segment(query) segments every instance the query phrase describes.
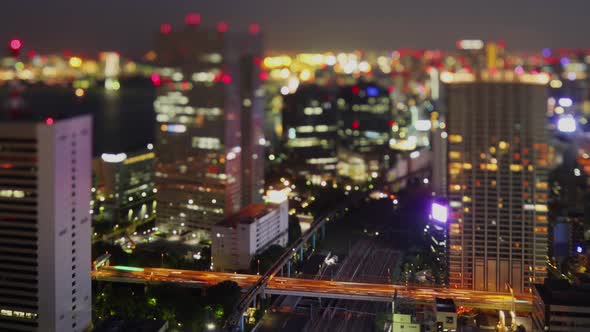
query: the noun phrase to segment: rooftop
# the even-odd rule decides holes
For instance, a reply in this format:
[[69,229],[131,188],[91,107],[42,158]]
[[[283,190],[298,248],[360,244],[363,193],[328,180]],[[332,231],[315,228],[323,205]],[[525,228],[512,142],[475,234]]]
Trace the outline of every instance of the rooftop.
[[450,312],[455,313],[457,312],[455,304],[453,299],[441,298],[437,298],[435,299],[436,305],[436,310],[440,312]]
[[535,285],[535,288],[546,305],[562,305],[584,307],[590,307],[590,284],[571,285],[565,280],[555,280],[553,281],[548,281],[544,284],[539,284]]
[[550,76],[545,73],[528,73],[522,72],[522,73],[509,70],[498,70],[494,71],[482,70],[477,73],[477,75],[471,72],[462,72],[454,73],[445,71],[440,74],[440,78],[443,83],[450,84],[455,84],[477,82],[502,83],[518,83],[540,85],[545,85],[549,83]]
[[216,225],[227,227],[235,227],[239,224],[243,224],[248,225],[253,223],[260,218],[276,209],[278,205],[270,204],[251,204],[241,209],[238,213],[237,213],[226,218]]

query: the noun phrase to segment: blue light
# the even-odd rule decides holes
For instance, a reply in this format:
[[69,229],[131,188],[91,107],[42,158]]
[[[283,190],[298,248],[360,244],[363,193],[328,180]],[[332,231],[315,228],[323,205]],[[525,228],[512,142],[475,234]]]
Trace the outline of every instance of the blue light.
[[544,48],[542,51],[542,55],[545,57],[547,57],[551,56],[552,53],[550,49],[548,48]]
[[367,96],[371,97],[375,97],[378,96],[379,92],[378,88],[373,86],[369,86],[368,88],[367,86],[366,92]]
[[582,253],[583,249],[579,244],[576,248],[576,252],[578,253]]
[[564,66],[568,65],[570,63],[570,59],[566,57],[562,57],[560,61],[561,65]]

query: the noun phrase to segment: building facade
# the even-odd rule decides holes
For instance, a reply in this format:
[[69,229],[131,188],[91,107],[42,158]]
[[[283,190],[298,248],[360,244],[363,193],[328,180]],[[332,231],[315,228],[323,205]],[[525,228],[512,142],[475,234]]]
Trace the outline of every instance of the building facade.
[[43,332],[84,331],[91,323],[91,222],[89,210],[91,181],[92,121],[88,115],[60,120],[48,118],[43,122],[0,122],[0,239],[0,331],[36,331]]
[[103,222],[110,227],[117,225],[123,227],[132,224],[142,224],[153,221],[156,215],[155,186],[154,172],[155,154],[150,148],[132,153],[104,154],[99,158],[93,159],[93,181],[91,206],[93,215],[93,220],[96,233],[98,224]]
[[441,78],[446,85],[448,148],[447,160],[448,178],[448,194],[451,216],[449,227],[449,281],[451,287],[491,291],[508,291],[510,286],[517,293],[532,293],[532,284],[542,282],[546,276],[548,223],[547,219],[548,173],[548,150],[545,115],[547,106],[546,93],[547,75],[517,75],[513,72],[494,72],[482,71],[479,75],[442,73]]
[[260,88],[257,60],[262,52],[261,38],[256,30],[249,33],[231,32],[227,24],[221,21],[215,29],[199,26],[196,14],[192,14],[184,31],[172,31],[168,25],[163,25],[156,44],[158,62],[162,69],[151,77],[158,90],[155,106],[157,124],[156,141],[156,181],[159,224],[170,231],[203,230],[207,233],[213,224],[238,211],[243,205],[261,200],[263,181],[263,149],[264,139],[262,130],[263,112],[263,92]]
[[289,160],[293,161],[289,167],[291,172],[300,177],[306,178],[316,184],[334,177],[338,161],[337,149],[338,145],[338,136],[337,132],[339,120],[338,112],[334,109],[334,95],[338,92],[333,89],[316,85],[301,85],[294,94],[285,95],[283,114],[283,132],[289,156]]
[[274,244],[286,246],[288,241],[288,200],[278,204],[252,204],[244,208],[240,212],[229,217],[212,227],[212,260],[215,270],[222,271],[235,271],[249,269],[252,258]]
[[559,280],[535,285],[534,287],[533,312],[531,316],[533,323],[533,331],[577,332],[590,331],[590,289],[588,284],[575,286],[570,285],[564,280]]
[[338,175],[345,178],[351,179],[356,182],[364,182],[369,181],[381,175],[384,170],[389,168],[390,149],[389,145],[394,122],[392,117],[391,102],[388,90],[377,84],[363,81],[358,81],[356,85],[342,87],[336,102],[336,109],[340,115],[338,132],[339,136],[339,152]]

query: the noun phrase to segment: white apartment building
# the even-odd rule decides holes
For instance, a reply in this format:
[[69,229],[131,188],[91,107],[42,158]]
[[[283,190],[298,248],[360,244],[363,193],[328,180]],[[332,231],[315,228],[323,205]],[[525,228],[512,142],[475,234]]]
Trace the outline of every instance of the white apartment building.
[[248,269],[253,256],[263,251],[271,245],[276,244],[286,247],[288,240],[288,202],[284,201],[279,204],[252,204],[244,208],[240,212],[229,217],[212,227],[212,261],[216,271],[235,271]]

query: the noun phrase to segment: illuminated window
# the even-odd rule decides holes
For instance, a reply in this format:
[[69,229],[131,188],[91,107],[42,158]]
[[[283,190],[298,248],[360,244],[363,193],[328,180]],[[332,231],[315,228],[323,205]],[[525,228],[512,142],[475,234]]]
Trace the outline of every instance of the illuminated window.
[[468,163],[464,163],[463,166],[464,169],[468,170],[472,169],[472,164]]
[[214,137],[193,137],[192,140],[192,147],[195,148],[203,149],[208,150],[217,150],[221,148],[221,143],[219,139]]
[[548,189],[548,183],[546,182],[539,182],[537,183],[536,184],[536,188],[539,189]]
[[471,197],[467,196],[463,196],[462,199],[463,202],[470,202],[472,201]]
[[448,136],[449,142],[454,143],[460,143],[464,140],[463,139],[461,135],[450,135]]
[[0,190],[0,197],[13,198],[24,198],[25,196],[25,192],[20,190]]
[[484,170],[493,171],[497,171],[498,169],[498,165],[496,164],[491,163],[487,164],[482,164],[480,165],[480,169]]
[[452,185],[452,183],[449,187],[450,191],[459,191],[461,190],[461,186],[458,184]]
[[514,172],[519,172],[523,170],[523,166],[519,164],[511,164],[510,166],[510,170]]
[[453,160],[454,159],[460,159],[462,154],[460,153],[462,152],[454,151],[450,151],[449,154],[449,158]]
[[314,131],[314,127],[312,126],[300,126],[296,128],[296,131],[300,133],[309,133]]
[[548,221],[548,217],[544,215],[539,215],[541,216],[536,216],[535,219],[537,222],[546,222]]
[[547,205],[541,204],[538,204],[534,205],[534,210],[537,212],[548,212],[548,208]]
[[324,112],[323,111],[321,107],[305,107],[304,110],[304,114],[307,115],[320,115]]

